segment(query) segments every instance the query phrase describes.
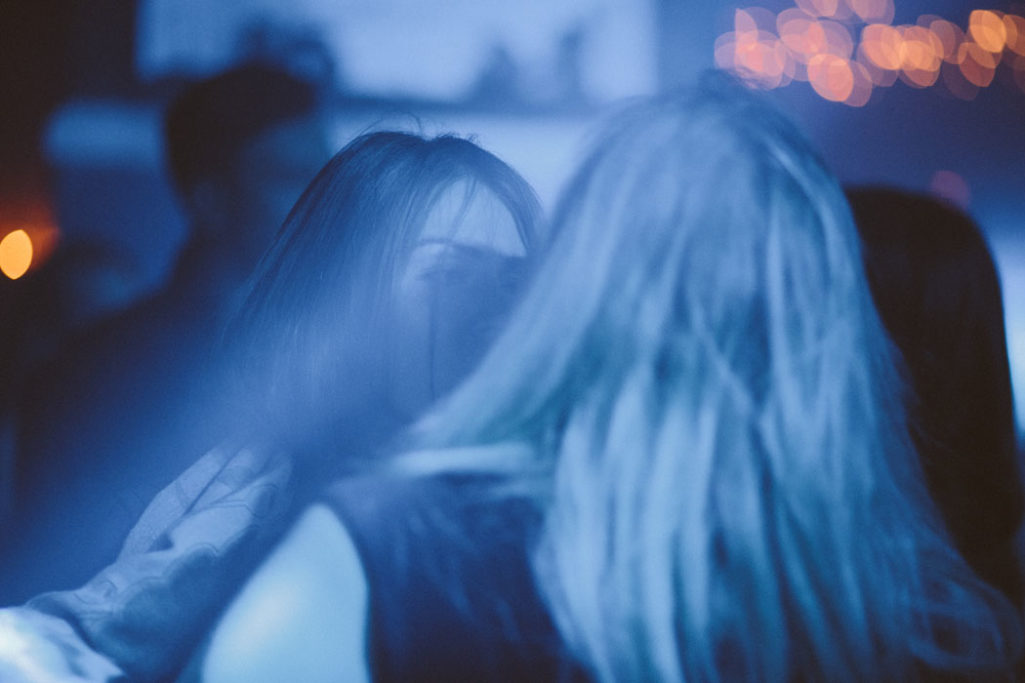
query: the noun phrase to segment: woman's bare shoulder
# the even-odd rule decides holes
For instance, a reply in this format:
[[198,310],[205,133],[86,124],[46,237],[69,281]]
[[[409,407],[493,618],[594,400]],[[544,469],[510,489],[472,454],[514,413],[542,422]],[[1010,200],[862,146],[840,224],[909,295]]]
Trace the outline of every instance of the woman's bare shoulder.
[[334,513],[323,504],[310,507],[233,600],[213,631],[200,668],[202,680],[214,683],[295,680],[311,681],[369,681],[366,651],[366,629],[368,610],[368,591],[366,575],[351,537]]

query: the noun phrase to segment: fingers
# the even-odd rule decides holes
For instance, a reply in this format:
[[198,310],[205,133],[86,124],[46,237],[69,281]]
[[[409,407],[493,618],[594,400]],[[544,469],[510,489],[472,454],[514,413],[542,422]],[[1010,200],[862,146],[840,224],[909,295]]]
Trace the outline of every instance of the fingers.
[[158,493],[146,508],[127,536],[118,559],[129,555],[145,552],[151,549],[156,541],[190,509],[198,497],[209,485],[212,480],[222,471],[233,455],[231,451],[221,448],[214,448],[200,458],[170,484]]
[[209,506],[226,497],[231,495],[269,472],[274,471],[286,466],[290,475],[292,462],[282,454],[273,452],[268,449],[252,448],[245,448],[238,451],[216,476],[210,482],[193,504],[193,509],[199,509]]
[[164,491],[174,488],[175,494],[186,508],[193,503],[209,485],[235,457],[238,451],[224,446],[220,446],[212,449],[202,456],[186,470],[169,486]]
[[253,520],[260,521],[283,513],[291,499],[292,490],[293,461],[282,454],[276,454],[266,458],[263,470],[254,478],[247,480],[244,484],[235,486],[226,494],[194,508],[196,513],[206,509],[242,506]]
[[[276,531],[285,521],[292,497],[292,465],[290,459],[280,454],[263,459],[266,469],[240,485],[229,485],[220,481],[214,482],[208,490],[210,497],[199,502],[173,526],[167,530],[161,549],[151,554],[153,560],[162,562],[174,557],[200,552],[223,557]],[[256,461],[247,459],[231,477],[252,473],[251,465]],[[213,490],[223,488],[224,493]]]
[[193,512],[211,506],[235,493],[245,497],[244,488],[264,477],[269,477],[263,484],[273,483],[276,487],[287,488],[291,474],[291,460],[280,453],[273,453],[267,449],[246,448],[237,451],[222,447],[213,449],[202,457],[154,498],[127,536],[118,559],[153,550],[182,519]]

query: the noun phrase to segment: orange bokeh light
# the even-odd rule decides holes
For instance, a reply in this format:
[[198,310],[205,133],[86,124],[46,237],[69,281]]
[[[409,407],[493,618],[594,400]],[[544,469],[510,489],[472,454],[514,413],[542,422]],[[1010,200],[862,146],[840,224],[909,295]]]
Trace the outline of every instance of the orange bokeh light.
[[938,71],[943,57],[944,46],[940,38],[929,29],[918,26],[910,26],[904,28],[902,32],[903,47],[902,54],[902,68],[906,71]]
[[803,12],[799,10],[787,10],[779,15],[777,22],[780,39],[792,55],[795,60],[806,64],[814,55],[827,52],[829,43],[822,23],[809,17]]
[[829,54],[819,54],[810,60],[808,66],[808,75],[810,84],[819,95],[828,100],[838,102],[842,102],[850,97],[854,87],[854,76],[848,60]]
[[794,69],[788,68],[789,54],[781,41],[769,32],[760,30],[747,30],[724,34],[717,39],[714,50],[715,60],[718,67],[734,71],[749,84],[766,89],[771,89],[790,82]]
[[956,61],[959,65],[970,59],[989,69],[994,69],[999,65],[1002,55],[993,53],[983,48],[976,43],[969,41],[965,41],[959,46]]
[[854,107],[861,107],[866,105],[870,99],[873,88],[873,83],[871,75],[864,65],[856,61],[849,62],[853,78],[852,89],[850,95],[844,100],[844,104]]
[[854,51],[854,41],[848,29],[840,23],[835,21],[825,20],[820,22],[823,30],[826,36],[827,48],[827,52],[845,59],[851,59]]
[[798,8],[812,17],[832,17],[837,15],[841,7],[839,0],[794,0]]
[[949,21],[937,18],[930,21],[927,26],[940,42],[942,46],[942,60],[952,63],[956,63],[959,45],[965,40],[965,34],[957,25]]
[[1025,56],[1025,18],[1017,15],[1008,14],[1003,17],[1003,22],[1005,26],[1006,36],[1006,48],[1011,51],[1017,53],[1018,55]]
[[917,25],[913,26],[901,26],[896,29],[900,35],[900,46],[899,51],[901,62],[899,76],[901,80],[912,87],[925,88],[934,85],[938,78],[940,66],[942,62],[943,46],[942,41],[930,29]]
[[785,76],[787,55],[784,47],[780,41],[769,38],[764,38],[756,42],[738,42],[735,53],[735,59],[739,70],[760,87],[770,89],[780,86],[783,82]]
[[966,42],[959,49],[959,68],[967,81],[980,88],[987,87],[993,80],[997,64],[997,60],[993,54],[974,43]]
[[751,7],[736,10],[734,14],[734,30],[739,34],[761,31],[772,31],[776,26],[776,18],[775,14],[761,7]]
[[903,62],[903,38],[899,30],[886,24],[871,24],[863,28],[861,39],[861,46],[867,58],[878,68],[893,71],[900,69]]
[[737,39],[736,33],[731,31],[720,35],[716,40],[714,46],[714,61],[717,68],[732,71],[736,69],[735,56]]
[[998,53],[1002,51],[1007,41],[1007,29],[1001,15],[989,10],[973,10],[970,15],[968,31],[973,40],[982,48],[992,53]]
[[776,21],[775,15],[762,8],[737,9],[734,15],[734,32],[723,35],[715,42],[714,53],[716,66],[732,70],[751,85],[762,88],[771,89],[790,82],[793,70],[789,65],[790,56],[783,42],[768,30],[775,27]]
[[27,232],[21,228],[7,234],[0,241],[0,271],[11,280],[15,280],[23,276],[28,270],[32,263],[34,249],[32,241]]
[[866,23],[875,23],[888,24],[893,21],[895,10],[893,0],[846,0],[847,4],[860,19]]
[[[1009,67],[1000,73],[1013,86],[1025,90],[1025,17],[993,10],[973,10],[966,29],[933,14],[921,14],[914,25],[893,26],[894,0],[795,0],[795,5],[776,14],[762,7],[750,7],[734,12],[734,32],[720,36],[715,42],[715,62],[720,68],[732,70],[753,87],[776,88],[796,80],[808,81],[820,97],[854,106],[864,106],[876,87],[890,87],[898,78],[914,88],[932,87],[941,79],[955,97],[968,100],[993,82],[1002,59]],[[852,34],[853,27],[864,22],[857,40]]]
[[978,92],[979,87],[967,80],[961,70],[960,65],[945,63],[941,69],[941,77],[948,91],[956,98],[969,101],[975,98]]
[[876,65],[866,54],[864,48],[864,44],[860,44],[857,51],[856,58],[857,63],[861,65],[874,85],[878,87],[889,87],[897,80],[897,72],[892,70],[883,69]]
[[899,76],[902,81],[913,87],[920,88],[926,88],[932,86],[937,82],[940,73],[939,69],[935,70],[909,69],[902,69]]
[[13,244],[26,239],[31,243],[31,257],[28,264],[29,270],[33,270],[44,264],[54,251],[60,238],[60,234],[54,218],[48,196],[31,188],[22,188],[16,193],[4,193],[0,198],[0,238],[6,239],[11,235],[24,233],[24,237],[18,236],[9,238],[14,241],[7,244],[9,250]]

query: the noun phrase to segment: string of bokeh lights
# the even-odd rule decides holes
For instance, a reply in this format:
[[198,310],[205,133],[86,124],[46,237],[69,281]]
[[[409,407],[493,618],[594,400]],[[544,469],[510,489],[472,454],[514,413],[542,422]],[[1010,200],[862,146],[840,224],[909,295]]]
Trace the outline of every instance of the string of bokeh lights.
[[715,44],[715,60],[717,67],[735,73],[750,86],[765,89],[784,87],[796,81],[808,82],[816,93],[824,99],[856,107],[867,105],[874,89],[892,86],[898,80],[914,88],[942,87],[959,99],[972,100],[981,89],[990,86],[1000,70],[1009,82],[1025,93],[1025,19],[1021,15],[981,9],[971,12],[966,30],[942,17],[928,14],[919,16],[915,24],[894,25],[894,0],[796,0],[794,7],[775,13],[759,6],[736,10],[733,30],[718,37]]

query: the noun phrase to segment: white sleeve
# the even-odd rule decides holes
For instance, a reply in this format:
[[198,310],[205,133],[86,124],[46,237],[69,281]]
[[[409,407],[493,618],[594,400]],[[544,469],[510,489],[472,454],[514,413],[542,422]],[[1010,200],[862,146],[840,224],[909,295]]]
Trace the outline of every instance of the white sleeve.
[[88,646],[70,624],[59,618],[25,607],[0,608],[0,680],[11,683],[103,683],[123,679],[124,674],[113,662]]

